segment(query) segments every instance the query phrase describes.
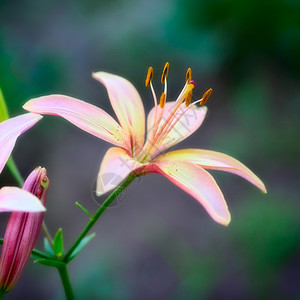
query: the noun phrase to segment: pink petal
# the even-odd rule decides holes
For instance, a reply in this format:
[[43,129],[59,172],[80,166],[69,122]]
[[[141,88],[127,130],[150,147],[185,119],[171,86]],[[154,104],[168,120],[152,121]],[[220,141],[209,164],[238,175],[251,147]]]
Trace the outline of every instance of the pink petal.
[[29,100],[23,107],[25,109],[29,111],[44,114],[60,116],[64,118],[81,129],[95,136],[120,147],[126,147],[127,138],[125,133],[119,125],[111,116],[101,109],[95,106],[80,100],[70,97],[62,95],[49,95]]
[[102,161],[98,175],[97,182],[96,194],[99,196],[113,189],[117,188],[120,183],[133,171],[138,168],[142,166],[142,164],[131,158],[124,150],[120,148],[112,147],[106,153]]
[[126,132],[132,139],[133,155],[138,154],[142,148],[144,143],[145,129],[145,116],[144,107],[141,99],[139,94],[133,85],[129,81],[122,77],[107,73],[103,72],[98,72],[93,74],[93,77],[102,83],[106,87],[111,104],[120,123],[122,127]]
[[191,163],[179,161],[165,161],[157,163],[149,164],[145,170],[150,173],[158,173],[163,175],[176,185],[192,196],[201,204],[215,221],[224,225],[228,225],[231,219],[229,211],[222,192],[213,178],[207,171],[196,165]]
[[12,211],[35,212],[41,212],[46,210],[39,199],[28,191],[21,189],[17,187],[4,187],[0,189],[0,212]]
[[249,169],[239,161],[225,154],[213,151],[208,150],[196,149],[184,149],[170,152],[159,156],[155,160],[155,162],[172,161],[184,161],[196,164],[206,169],[211,169],[229,172],[240,176],[247,180],[265,193],[267,192],[265,186],[261,180]]
[[21,134],[30,128],[40,120],[43,116],[31,113],[27,113],[29,114],[24,114],[7,120],[0,123],[0,173],[1,173],[13,149],[17,139]]
[[[181,141],[185,139],[193,133],[200,127],[203,122],[207,112],[207,107],[203,106],[199,107],[195,105],[193,105],[185,112],[174,127],[170,132],[164,139],[161,144],[156,146],[157,148],[156,153],[155,151],[154,156],[167,149],[173,146]],[[160,128],[168,118],[172,111],[175,102],[169,102],[165,104],[163,116],[161,121],[159,127]],[[147,123],[147,128],[148,132],[152,128],[154,124],[155,112],[154,107],[150,112],[148,116]],[[185,104],[182,104],[175,115],[175,119],[176,121],[186,108]]]

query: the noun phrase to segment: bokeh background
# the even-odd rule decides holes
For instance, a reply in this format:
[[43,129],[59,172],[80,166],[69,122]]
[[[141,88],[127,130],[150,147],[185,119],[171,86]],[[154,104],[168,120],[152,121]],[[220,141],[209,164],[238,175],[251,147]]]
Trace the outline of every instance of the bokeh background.
[[[179,148],[194,147],[215,150],[229,154],[245,163],[265,182],[269,194],[264,195],[249,183],[233,174],[212,172],[225,195],[232,215],[232,223],[226,228],[215,223],[197,202],[162,177],[153,175],[143,177],[133,183],[121,199],[121,204],[108,209],[93,230],[97,236],[74,262],[69,265],[71,280],[79,299],[300,299],[299,137],[300,89],[300,2],[296,0],[163,0],[141,0],[113,1],[95,0],[75,1],[1,0],[0,5],[0,84],[12,117],[23,113],[22,106],[30,98],[53,93],[67,94],[92,103],[112,113],[105,89],[91,77],[91,72],[102,70],[118,74],[127,78],[135,85],[142,96],[147,112],[152,108],[151,90],[145,88],[144,83],[147,67],[154,66],[156,90],[161,91],[159,79],[165,61],[170,61],[169,96],[174,99],[184,84],[186,68],[191,67],[196,84],[195,95],[199,96],[211,86],[214,91],[208,103],[209,112],[203,125],[196,133],[181,144]],[[46,218],[52,235],[59,227],[63,228],[66,250],[88,221],[86,215],[73,204],[78,201],[93,212],[99,207],[93,196],[93,187],[101,159],[110,145],[81,131],[62,119],[48,116],[19,139],[13,155],[24,177],[37,165],[46,166],[51,181]],[[57,271],[31,262],[27,266],[22,277],[7,299],[65,299]],[[0,185],[16,184],[6,168],[0,178]],[[1,214],[1,230],[2,236],[9,215]],[[36,248],[42,249],[42,238]]]

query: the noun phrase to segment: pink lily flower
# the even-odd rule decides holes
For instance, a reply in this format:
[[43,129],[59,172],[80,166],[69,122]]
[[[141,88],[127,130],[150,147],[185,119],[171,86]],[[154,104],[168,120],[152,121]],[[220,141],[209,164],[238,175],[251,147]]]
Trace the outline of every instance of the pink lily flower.
[[[111,104],[118,119],[118,123],[104,111],[97,107],[77,99],[62,95],[54,95],[44,96],[30,100],[23,107],[30,112],[61,116],[83,130],[116,146],[109,149],[105,155],[100,167],[97,183],[97,194],[101,195],[113,189],[131,173],[138,174],[157,173],[163,175],[176,185],[188,193],[201,203],[214,220],[224,225],[230,224],[230,215],[223,194],[214,179],[205,169],[213,169],[230,172],[241,176],[256,186],[264,192],[266,191],[264,184],[256,175],[240,162],[229,156],[213,151],[197,149],[186,149],[160,154],[186,138],[198,129],[204,120],[207,110],[203,105],[207,100],[212,90],[208,90],[201,99],[191,103],[192,93],[195,83],[191,79],[191,68],[187,72],[185,85],[176,100],[166,103],[167,93],[167,78],[169,66],[167,62],[162,73],[161,81],[164,85],[164,91],[161,95],[159,101],[152,85],[153,69],[149,68],[145,84],[151,88],[154,101],[154,107],[150,112],[147,119],[147,134],[145,142],[145,114],[142,101],[135,87],[127,80],[119,76],[103,72],[94,73],[93,77],[106,87]],[[108,176],[112,177],[108,183],[102,180]]]
[[0,260],[0,295],[8,292],[14,287],[22,272],[30,256],[32,250],[37,240],[41,230],[44,215],[45,207],[46,197],[49,186],[49,182],[44,168],[38,167],[27,178],[23,186],[23,193],[19,193],[13,188],[2,188],[0,191],[0,200],[1,198],[1,190],[5,189],[4,193],[6,198],[13,203],[18,204],[10,210],[18,210],[20,203],[30,196],[35,199],[43,209],[37,210],[28,210],[29,212],[25,212],[13,211],[8,222],[4,238]]
[[0,173],[1,173],[13,149],[17,139],[20,135],[29,129],[40,120],[42,116],[35,114],[31,113],[27,113],[4,121],[0,123]]

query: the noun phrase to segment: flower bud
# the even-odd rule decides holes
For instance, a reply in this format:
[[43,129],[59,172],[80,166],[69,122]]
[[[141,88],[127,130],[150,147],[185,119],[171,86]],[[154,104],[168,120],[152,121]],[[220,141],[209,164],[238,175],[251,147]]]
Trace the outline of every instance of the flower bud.
[[[27,213],[29,212],[21,212],[13,211],[7,224],[0,260],[0,295],[8,292],[13,288],[21,274],[28,260],[40,233],[44,216],[44,212]],[[38,167],[30,174],[23,185],[23,189],[33,194],[45,205],[47,192],[49,187],[49,181],[47,177],[45,168]]]

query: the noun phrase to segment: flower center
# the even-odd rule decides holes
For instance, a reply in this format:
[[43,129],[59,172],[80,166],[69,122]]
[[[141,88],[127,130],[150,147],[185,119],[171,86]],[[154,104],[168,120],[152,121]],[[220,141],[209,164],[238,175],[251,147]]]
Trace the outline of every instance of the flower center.
[[[166,113],[165,109],[167,96],[167,78],[169,70],[169,63],[167,62],[164,67],[161,78],[161,83],[164,84],[164,92],[160,95],[159,106],[154,88],[152,84],[153,74],[153,67],[149,67],[145,82],[146,87],[150,86],[154,101],[154,114],[151,128],[148,128],[147,140],[137,159],[139,161],[143,163],[150,161],[161,144],[181,118],[192,106],[197,104],[204,105],[208,99],[213,89],[210,89],[203,94],[202,98],[192,103],[193,90],[196,85],[192,78],[192,73],[190,67],[186,73],[186,82],[182,90],[170,110]],[[184,101],[186,105],[182,105]]]

